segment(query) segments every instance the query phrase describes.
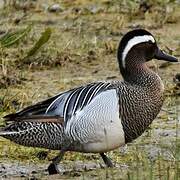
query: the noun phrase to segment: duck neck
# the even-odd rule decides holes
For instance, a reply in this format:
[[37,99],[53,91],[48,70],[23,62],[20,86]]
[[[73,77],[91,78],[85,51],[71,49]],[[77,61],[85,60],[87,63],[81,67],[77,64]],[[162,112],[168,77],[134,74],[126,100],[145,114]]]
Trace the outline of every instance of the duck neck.
[[145,62],[145,60],[138,58],[138,60],[130,61],[132,62],[126,61],[126,64],[125,68],[120,65],[120,70],[125,82],[130,83],[130,84],[140,86],[148,89],[152,91],[157,91],[161,92],[165,89],[164,88],[163,84],[159,76],[154,71],[150,70],[144,62]]
[[147,80],[151,77],[149,77],[152,73],[146,65],[144,64],[138,63],[140,64],[127,64],[125,68],[120,68],[122,76],[123,76],[124,80],[125,81],[131,84],[144,85],[142,84],[146,85],[146,82],[144,82],[147,78]]

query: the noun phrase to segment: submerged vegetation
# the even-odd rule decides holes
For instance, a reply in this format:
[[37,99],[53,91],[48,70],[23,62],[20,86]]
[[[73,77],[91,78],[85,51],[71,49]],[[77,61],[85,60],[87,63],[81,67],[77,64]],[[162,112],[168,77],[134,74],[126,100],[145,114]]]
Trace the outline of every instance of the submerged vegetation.
[[[20,109],[41,100],[56,94],[61,91],[86,83],[99,80],[119,79],[119,73],[116,61],[116,51],[118,43],[123,34],[130,29],[137,28],[145,28],[150,30],[157,38],[158,44],[163,45],[162,49],[180,58],[180,1],[176,0],[149,0],[145,1],[137,0],[124,1],[118,0],[104,0],[100,1],[96,0],[69,0],[55,1],[51,0],[45,1],[29,1],[8,0],[1,4],[0,2],[0,117]],[[100,168],[102,165],[98,155],[93,154],[67,153],[62,163],[62,178],[71,178],[75,177],[81,179],[93,178],[96,179],[145,179],[179,179],[180,174],[180,87],[178,82],[173,81],[180,68],[180,64],[173,64],[154,61],[148,66],[158,72],[165,84],[166,90],[166,98],[163,109],[151,126],[140,138],[120,150],[107,153],[116,164],[116,168],[108,169]],[[7,163],[14,163],[18,162],[24,164],[37,164],[34,169],[39,173],[35,174],[27,173],[22,174],[17,172],[11,175],[19,176],[23,175],[37,177],[46,179],[46,172],[42,172],[42,168],[38,171],[37,168],[43,165],[43,170],[49,162],[56,152],[37,148],[30,148],[17,145],[7,140],[0,138],[0,160],[6,170]],[[0,176],[8,175],[4,171],[0,171]],[[0,124],[3,125],[3,118],[0,118]],[[59,179],[59,174],[55,178]]]

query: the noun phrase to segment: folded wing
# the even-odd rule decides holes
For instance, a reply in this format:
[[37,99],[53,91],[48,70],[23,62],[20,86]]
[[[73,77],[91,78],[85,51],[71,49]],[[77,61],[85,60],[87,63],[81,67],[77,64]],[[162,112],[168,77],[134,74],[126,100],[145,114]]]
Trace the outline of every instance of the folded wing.
[[32,119],[35,121],[37,118],[37,121],[42,121],[43,118],[47,120],[47,116],[50,119],[54,116],[60,117],[64,119],[64,122],[68,121],[76,112],[83,109],[86,105],[90,103],[95,96],[101,92],[106,90],[111,84],[108,82],[99,82],[97,83],[92,83],[85,86],[82,86],[59,94],[55,96],[44,101],[38,103],[32,106],[30,106],[16,113],[10,114],[4,117],[6,121],[6,122],[11,121],[21,121],[21,120],[25,121],[25,119]]

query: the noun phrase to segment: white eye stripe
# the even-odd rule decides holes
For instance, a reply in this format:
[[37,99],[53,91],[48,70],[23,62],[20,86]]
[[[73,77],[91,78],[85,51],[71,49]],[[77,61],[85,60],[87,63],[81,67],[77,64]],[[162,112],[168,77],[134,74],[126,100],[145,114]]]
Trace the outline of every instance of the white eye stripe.
[[141,36],[137,36],[129,40],[129,41],[125,47],[123,52],[122,53],[122,65],[124,69],[125,67],[125,59],[128,53],[132,47],[138,44],[145,42],[152,41],[150,42],[155,43],[155,38],[154,40],[153,36],[149,35],[145,35]]

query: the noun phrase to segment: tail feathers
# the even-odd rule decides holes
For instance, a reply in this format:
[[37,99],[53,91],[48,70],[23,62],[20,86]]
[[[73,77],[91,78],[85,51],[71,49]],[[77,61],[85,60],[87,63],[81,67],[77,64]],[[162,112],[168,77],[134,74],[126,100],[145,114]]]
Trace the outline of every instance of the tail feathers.
[[20,134],[22,132],[14,132],[8,131],[10,132],[6,131],[1,131],[0,134],[0,136],[7,136],[11,135]]
[[64,119],[58,116],[48,116],[32,115],[34,116],[20,117],[18,118],[14,121],[8,121],[6,126],[0,129],[0,136],[1,136],[12,141],[21,145],[35,147],[40,147],[50,149],[55,149],[59,150],[63,146],[64,132]]
[[9,133],[10,133],[12,132],[0,131],[0,136],[4,136]]
[[[36,115],[32,115],[34,116],[20,117],[15,119],[17,120],[13,121],[8,121],[6,124],[6,126],[0,129],[0,136],[16,135],[25,134],[35,130],[36,132],[39,127],[42,124],[50,123],[51,124],[53,123],[58,124],[63,127],[64,119],[58,116],[52,116],[48,115],[44,116]],[[45,126],[46,128],[46,125]]]
[[15,135],[13,136],[17,135],[21,135],[26,133],[34,129],[35,127],[31,128],[25,130],[13,131],[9,131],[3,130],[5,131],[0,131],[0,136],[11,136]]

